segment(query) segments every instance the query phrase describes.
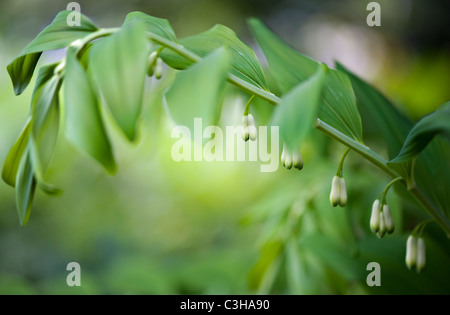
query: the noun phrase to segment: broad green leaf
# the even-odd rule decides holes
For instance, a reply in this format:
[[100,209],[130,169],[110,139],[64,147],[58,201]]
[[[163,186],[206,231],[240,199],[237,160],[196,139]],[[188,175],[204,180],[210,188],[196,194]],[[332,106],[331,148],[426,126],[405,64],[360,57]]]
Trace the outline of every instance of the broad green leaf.
[[88,154],[102,164],[106,170],[113,174],[116,170],[116,166],[113,155],[112,148],[104,127],[99,105],[98,97],[93,89],[88,76],[79,62],[76,58],[74,48],[69,48],[67,54],[65,77],[63,85],[65,100],[64,104],[65,108],[65,130],[67,138],[79,149]]
[[188,127],[193,131],[194,118],[202,118],[202,122],[204,126],[210,125],[214,124],[220,113],[222,92],[226,81],[226,76],[230,66],[231,58],[230,53],[224,48],[220,48],[202,60],[202,61],[186,70],[178,73],[173,84],[167,92],[166,99],[171,114],[177,124],[183,125]]
[[261,47],[271,69],[271,74],[275,79],[276,83],[283,93],[286,93],[296,86],[307,79],[316,72],[318,64],[319,63],[299,53],[294,49],[286,44],[283,40],[270,31],[259,19],[250,19],[248,23],[253,34],[258,43]]
[[[398,153],[407,134],[412,126],[412,122],[398,112],[392,104],[381,94],[369,85],[350,72],[342,65],[338,63],[337,68],[341,71],[347,74],[350,79],[358,101],[358,107],[361,115],[365,133],[364,137],[375,138],[382,138],[387,148],[389,157],[392,158]],[[410,167],[413,165],[399,165],[393,169],[405,178],[410,177]]]
[[86,17],[82,14],[80,26],[69,26],[67,23],[67,16],[74,12],[66,10],[58,13],[52,23],[39,33],[33,41],[29,43],[7,67],[7,69],[13,83],[15,94],[18,95],[22,93],[28,85],[40,56],[43,51],[63,48],[67,46],[72,42],[81,38],[99,29]]
[[29,153],[37,183],[46,193],[53,194],[58,194],[63,192],[50,184],[45,182],[44,178],[51,161],[56,143],[59,129],[59,97],[58,95],[61,84],[61,80],[58,76],[53,76],[54,70],[58,64],[53,64],[42,67],[39,72],[32,98],[31,113],[32,120],[31,129],[31,133],[29,145]]
[[[204,57],[222,46],[228,46],[232,54],[231,74],[232,74],[247,82],[265,90],[268,90],[263,71],[257,58],[253,50],[239,39],[233,31],[225,26],[221,25],[216,25],[208,31],[189,37],[179,40],[180,44],[200,57]],[[189,60],[173,52],[168,49],[164,49],[160,54],[164,61],[170,66],[177,69],[185,69],[193,63]]]
[[280,129],[280,135],[283,141],[291,151],[298,150],[302,142],[309,132],[313,127],[313,118],[316,116],[321,94],[326,77],[326,66],[319,65],[316,73],[307,80],[299,84],[283,97],[282,100],[275,110],[274,115],[273,125],[278,125]]
[[[251,19],[249,22],[251,29],[258,43],[261,47],[270,67],[271,73],[282,92],[287,93],[300,83],[303,82],[313,75],[317,68],[318,63],[302,55],[284,42],[263,25],[262,22],[256,19]],[[361,119],[356,106],[356,101],[351,84],[346,75],[335,70],[330,70],[327,76],[321,99],[321,103],[318,116],[320,119],[346,135],[357,141],[362,143],[362,130]]]
[[16,204],[20,222],[21,226],[25,226],[27,224],[30,214],[34,195],[36,186],[36,182],[33,171],[31,160],[28,154],[23,154],[17,174],[16,183]]
[[356,100],[351,83],[346,75],[341,72],[331,69],[330,70],[327,75],[318,116],[322,120],[348,136],[361,143],[363,142],[361,118],[356,105]]
[[90,72],[103,95],[106,103],[116,121],[129,140],[133,141],[136,137],[137,121],[141,111],[143,92],[148,54],[146,47],[144,24],[137,22],[127,24],[118,32],[98,42],[91,48],[90,57]]
[[[80,64],[84,67],[82,68],[87,69],[90,63],[90,57],[89,59],[91,48],[93,47],[93,43],[88,43],[81,49],[82,50],[78,53],[78,57],[80,61]],[[94,43],[99,43],[97,42],[99,41],[95,42]]]
[[439,107],[436,111],[424,117],[418,122],[414,126],[409,133],[398,155],[389,162],[391,163],[401,163],[409,160],[418,155],[428,144],[434,137],[436,135],[440,134],[450,139],[450,102],[447,102]]
[[55,146],[59,128],[59,99],[58,94],[61,83],[60,77],[48,77],[49,73],[53,74],[53,71],[57,64],[42,67],[39,72],[37,81],[32,100],[31,110],[32,124],[30,153],[36,176],[39,180],[43,179],[48,168]]
[[177,41],[176,36],[168,20],[151,16],[144,13],[137,11],[135,11],[128,14],[125,19],[124,24],[125,25],[131,22],[138,22],[144,24],[145,28],[145,31],[150,32],[172,41]]
[[[338,69],[346,73],[350,79],[358,101],[358,106],[361,113],[365,133],[365,137],[373,138],[375,142],[380,143],[380,139],[386,145],[390,159],[394,158],[400,150],[409,132],[413,126],[412,122],[398,112],[396,108],[380,93],[375,89],[339,64]],[[450,207],[450,196],[448,193],[448,187],[450,187],[450,169],[448,165],[450,158],[450,147],[441,139],[435,138],[416,159],[414,175],[415,182],[431,199],[444,213],[449,211]],[[409,161],[402,163],[393,163],[388,165],[406,179],[410,177],[412,163]],[[405,198],[411,199],[411,196],[402,188],[397,191]]]
[[15,187],[17,174],[22,157],[27,147],[31,128],[31,116],[27,121],[17,140],[10,150],[5,161],[2,172],[2,178],[9,186]]
[[20,55],[11,63],[7,66],[7,70],[12,81],[14,89],[15,94],[19,95],[25,90],[29,83],[33,75],[34,70],[38,62],[42,52],[35,53],[31,53]]

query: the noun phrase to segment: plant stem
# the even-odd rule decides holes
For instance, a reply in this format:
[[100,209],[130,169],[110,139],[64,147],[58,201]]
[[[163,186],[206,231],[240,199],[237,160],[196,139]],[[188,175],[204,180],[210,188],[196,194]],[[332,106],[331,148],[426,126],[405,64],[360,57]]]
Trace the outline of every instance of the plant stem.
[[386,204],[386,195],[391,186],[398,181],[404,180],[403,177],[398,177],[392,180],[392,181],[388,183],[378,198],[381,202],[382,204]]
[[256,95],[252,95],[247,103],[245,107],[244,113],[244,117],[245,116],[249,114],[250,106],[251,103],[255,96]]
[[[372,150],[340,132],[317,118],[315,123],[315,127],[329,136],[342,143],[353,150],[384,171],[389,175],[395,178],[399,177],[398,174],[387,166],[387,161]],[[450,238],[450,223],[448,219],[417,186],[409,190],[409,191],[423,208],[438,222]],[[406,181],[401,181],[405,185],[406,187]]]
[[[342,143],[353,150],[378,167],[390,176],[395,178],[400,177],[398,173],[388,167],[385,159],[369,148],[349,137],[317,118],[315,122],[315,128],[326,134],[332,138]],[[450,237],[450,222],[446,217],[428,198],[417,186],[409,190],[419,203],[442,227]],[[234,85],[251,94],[259,97],[274,105],[280,104],[281,99],[275,95],[243,80],[232,74],[228,74],[228,81]],[[149,32],[147,35],[149,39],[156,43],[166,47],[183,57],[193,62],[199,62],[202,58],[179,44],[153,33]],[[405,180],[401,182],[405,185]]]
[[[274,105],[278,104],[282,100],[272,93],[247,82],[238,77],[234,75],[229,73],[227,79],[227,81],[252,95],[255,95],[265,100]],[[177,43],[175,43],[165,38],[153,33],[147,33],[148,38],[154,42],[170,49],[181,56],[195,63],[200,61],[202,58],[198,56],[194,53],[187,49],[183,46]]]
[[317,118],[315,122],[315,128],[319,130],[350,148],[361,155],[365,158],[388,174],[393,177],[398,177],[399,175],[394,171],[387,166],[387,161],[382,157],[373,151],[369,148],[340,132],[331,126]]
[[347,149],[342,156],[340,162],[338,166],[338,170],[337,171],[336,176],[343,177],[343,164],[345,159],[347,155],[351,150],[351,148],[347,148]]

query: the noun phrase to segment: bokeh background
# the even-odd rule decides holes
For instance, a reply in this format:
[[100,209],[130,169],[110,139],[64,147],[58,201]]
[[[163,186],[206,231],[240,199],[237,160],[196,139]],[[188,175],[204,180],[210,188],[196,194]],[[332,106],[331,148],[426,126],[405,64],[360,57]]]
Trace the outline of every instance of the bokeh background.
[[[62,196],[50,197],[38,191],[28,226],[21,228],[16,214],[14,190],[0,182],[0,293],[77,294],[232,294],[255,293],[307,294],[402,293],[450,293],[448,264],[450,257],[449,243],[441,231],[432,224],[427,230],[428,266],[420,276],[404,267],[405,239],[414,225],[426,216],[412,205],[403,202],[394,194],[388,195],[397,225],[395,234],[380,241],[368,232],[368,222],[371,204],[388,181],[379,171],[355,155],[350,155],[345,166],[350,205],[344,209],[333,209],[328,202],[329,186],[344,148],[319,134],[314,134],[306,145],[304,154],[306,166],[302,173],[280,169],[274,173],[259,173],[259,162],[219,163],[174,163],[171,158],[170,122],[160,102],[161,93],[174,75],[171,71],[162,82],[149,81],[138,144],[130,144],[111,126],[109,131],[114,143],[119,170],[114,177],[109,176],[92,160],[80,154],[60,135],[49,179],[65,190]],[[138,10],[152,15],[169,19],[179,38],[203,31],[220,22],[231,28],[262,57],[246,25],[247,17],[259,17],[280,36],[304,54],[330,65],[337,60],[374,85],[392,100],[401,112],[415,121],[450,99],[450,29],[448,25],[449,1],[424,1],[414,0],[378,1],[382,9],[382,26],[369,28],[366,23],[368,1],[353,0],[337,1],[202,0],[130,1],[80,1],[82,12],[102,27],[119,26],[128,12]],[[68,1],[42,0],[0,0],[0,162],[1,166],[28,116],[31,88],[21,96],[15,97],[5,67],[22,48],[62,10],[66,8]],[[224,108],[224,122],[239,124],[245,98],[234,92]],[[382,288],[368,288],[365,283],[365,265],[370,261],[379,261],[382,267]],[[66,285],[66,265],[73,260],[82,265],[82,287],[72,289]],[[256,122],[263,124],[272,110],[268,105],[255,103]],[[45,53],[39,64],[62,58],[63,50]]]

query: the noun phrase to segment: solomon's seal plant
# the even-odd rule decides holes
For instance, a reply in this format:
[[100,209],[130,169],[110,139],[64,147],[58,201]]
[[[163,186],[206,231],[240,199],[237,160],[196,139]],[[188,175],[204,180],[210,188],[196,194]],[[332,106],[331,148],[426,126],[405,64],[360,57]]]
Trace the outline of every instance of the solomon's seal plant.
[[[333,206],[347,206],[347,190],[342,171],[342,164],[348,152],[352,151],[375,166],[388,177],[394,179],[373,204],[369,228],[380,237],[395,230],[392,215],[385,197],[388,189],[393,185],[402,197],[417,205],[450,236],[448,188],[450,184],[450,149],[447,141],[450,137],[450,102],[444,104],[435,111],[414,124],[399,113],[391,103],[373,88],[338,63],[332,68],[303,56],[284,42],[257,19],[249,20],[250,28],[268,63],[269,71],[276,85],[277,95],[271,91],[259,61],[252,49],[240,40],[232,30],[222,25],[217,25],[205,32],[185,38],[178,39],[168,21],[138,12],[128,14],[122,26],[115,28],[100,28],[83,15],[80,26],[68,26],[66,22],[69,11],[62,11],[7,67],[16,95],[22,94],[37,71],[29,114],[23,129],[8,155],[3,168],[2,179],[15,188],[17,209],[21,226],[29,220],[36,187],[50,194],[60,193],[59,189],[47,181],[46,174],[50,164],[59,130],[62,126],[66,139],[81,151],[93,158],[110,173],[116,172],[117,167],[102,112],[107,109],[125,137],[131,142],[137,138],[137,127],[141,111],[146,76],[162,77],[164,65],[179,71],[164,96],[173,119],[180,124],[191,126],[195,117],[201,117],[207,125],[217,120],[227,82],[243,91],[250,98],[241,121],[244,140],[256,139],[256,125],[248,107],[254,98],[259,99],[258,106],[276,106],[269,123],[278,126],[283,146],[281,160],[284,167],[302,169],[304,165],[301,153],[302,145],[313,129],[322,133],[347,147],[332,183],[330,201]],[[425,248],[423,239],[412,236],[407,241],[406,265],[421,270],[425,264]],[[364,143],[363,131],[368,126],[375,127],[387,150],[387,156],[380,155]],[[41,66],[39,70],[34,71],[43,51],[66,48],[66,56],[59,62]]]

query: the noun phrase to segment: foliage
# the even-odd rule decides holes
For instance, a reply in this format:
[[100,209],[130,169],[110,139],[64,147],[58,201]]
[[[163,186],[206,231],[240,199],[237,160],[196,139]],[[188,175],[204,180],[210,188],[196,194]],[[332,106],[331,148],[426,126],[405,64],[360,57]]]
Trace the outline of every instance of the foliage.
[[[256,292],[282,292],[307,293],[320,291],[320,281],[331,284],[326,290],[347,293],[358,292],[366,276],[365,267],[371,259],[384,262],[391,286],[367,289],[373,293],[448,291],[445,266],[450,260],[449,248],[442,231],[450,235],[449,211],[450,149],[448,142],[450,123],[448,102],[415,124],[405,118],[376,90],[339,64],[333,69],[305,57],[285,43],[256,19],[249,20],[250,27],[268,62],[267,72],[281,95],[272,93],[262,67],[252,49],[240,40],[233,31],[220,24],[207,31],[184,39],[177,38],[168,21],[137,12],[130,13],[120,28],[99,28],[83,15],[80,26],[68,27],[66,21],[69,11],[63,11],[24,49],[7,68],[16,94],[22,93],[30,82],[41,53],[46,50],[67,47],[66,56],[61,62],[41,67],[35,83],[29,117],[17,141],[12,147],[3,167],[2,176],[5,182],[16,189],[17,208],[21,225],[28,224],[36,186],[52,195],[61,191],[45,181],[61,128],[71,144],[94,159],[110,173],[117,171],[114,149],[107,132],[108,124],[114,124],[130,142],[137,139],[144,95],[146,75],[155,66],[155,75],[161,71],[161,59],[169,67],[180,70],[162,93],[174,122],[192,127],[193,117],[202,117],[209,124],[219,120],[223,100],[230,91],[227,81],[244,92],[247,97],[256,96],[261,103],[254,107],[277,105],[269,119],[271,124],[279,125],[281,138],[289,149],[307,151],[308,139],[319,139],[314,127],[352,150],[376,166],[385,174],[397,180],[395,185],[399,197],[415,204],[410,208],[424,210],[423,217],[435,220],[442,230],[431,224],[429,263],[442,267],[424,272],[419,279],[409,277],[400,254],[406,238],[399,222],[397,234],[376,243],[369,235],[368,222],[369,213],[350,200],[366,193],[355,184],[360,183],[365,190],[374,188],[350,168],[346,172],[348,181],[356,191],[349,195],[349,213],[330,209],[324,192],[328,189],[329,166],[318,163],[312,169],[293,174],[266,199],[260,200],[249,208],[254,215],[248,220],[266,222],[269,227],[261,242],[261,257],[250,273],[251,288]],[[319,162],[322,153],[336,150],[335,143],[323,140],[313,155]],[[385,158],[367,146],[373,140],[382,143],[389,155]],[[172,292],[170,287],[162,285],[156,293]],[[293,179],[302,178],[308,186],[299,184]],[[380,197],[385,202],[389,184]],[[337,172],[342,173],[343,157]],[[141,278],[138,271],[129,277]],[[370,172],[361,169],[360,173],[369,176]],[[397,223],[404,219],[398,214]],[[368,210],[370,205],[360,202]]]

